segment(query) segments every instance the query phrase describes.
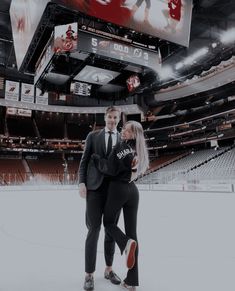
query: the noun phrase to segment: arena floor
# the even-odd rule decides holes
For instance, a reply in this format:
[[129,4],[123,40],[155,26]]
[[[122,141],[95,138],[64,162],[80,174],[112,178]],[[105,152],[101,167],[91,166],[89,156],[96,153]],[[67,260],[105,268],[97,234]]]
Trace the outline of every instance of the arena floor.
[[[139,264],[140,274],[140,291],[235,291],[235,234],[234,230],[235,212],[235,193],[172,192],[162,191],[141,191],[139,212],[138,231],[140,250]],[[84,244],[86,233],[86,229],[84,221],[85,201],[80,198],[76,189],[51,189],[29,188],[13,189],[1,188],[0,199],[0,291],[75,291],[82,290],[84,275]],[[108,291],[122,290],[120,286],[115,286],[103,278],[104,265],[103,252],[103,228],[100,236],[95,279],[95,290]],[[115,258],[114,269],[123,279],[125,274],[124,259],[117,248]]]

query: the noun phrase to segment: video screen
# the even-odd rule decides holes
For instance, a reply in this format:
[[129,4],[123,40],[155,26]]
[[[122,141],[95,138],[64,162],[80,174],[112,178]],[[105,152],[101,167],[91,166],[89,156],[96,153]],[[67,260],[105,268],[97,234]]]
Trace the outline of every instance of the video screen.
[[56,53],[62,53],[76,51],[77,47],[77,23],[71,23],[69,24],[56,26],[54,30],[54,40],[53,51]]
[[20,68],[27,52],[33,37],[47,4],[51,0],[12,0],[10,8],[10,14],[12,29],[14,44],[16,58],[18,70]]
[[130,28],[137,31],[151,35],[177,43],[187,47],[189,43],[192,9],[192,0],[58,0],[54,1],[81,11],[86,14],[121,26]]
[[93,85],[81,82],[74,82],[72,83],[71,84],[70,89],[71,93],[76,94],[74,95],[89,96],[91,95],[91,86]]
[[104,69],[92,66],[86,65],[74,78],[74,80],[82,81],[83,82],[95,84],[99,85],[103,85],[107,84],[117,77],[120,73],[115,71]]
[[141,48],[134,47],[128,44],[121,43],[115,40],[110,40],[103,37],[98,36],[89,34],[85,32],[79,31],[78,34],[78,49],[85,52],[89,52],[107,57],[134,64],[135,65],[145,66],[151,68],[156,71],[160,68],[160,60],[158,55],[154,52]]
[[140,80],[138,76],[137,75],[133,75],[131,76],[126,80],[127,88],[129,92],[133,92],[134,90],[140,86]]

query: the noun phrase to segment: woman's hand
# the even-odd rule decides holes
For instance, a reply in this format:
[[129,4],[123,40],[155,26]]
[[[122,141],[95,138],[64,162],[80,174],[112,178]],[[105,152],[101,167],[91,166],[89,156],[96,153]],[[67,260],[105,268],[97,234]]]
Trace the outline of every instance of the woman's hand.
[[135,156],[132,161],[131,166],[132,170],[138,169],[137,168],[138,162],[138,158]]

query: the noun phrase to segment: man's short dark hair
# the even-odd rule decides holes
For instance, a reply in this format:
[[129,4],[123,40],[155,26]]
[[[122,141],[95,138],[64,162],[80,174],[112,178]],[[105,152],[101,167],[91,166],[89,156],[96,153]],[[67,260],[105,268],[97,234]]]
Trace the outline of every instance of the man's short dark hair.
[[120,108],[119,108],[115,106],[110,106],[106,108],[105,115],[106,115],[111,112],[115,112],[113,111],[119,112],[119,117],[121,115],[121,111]]

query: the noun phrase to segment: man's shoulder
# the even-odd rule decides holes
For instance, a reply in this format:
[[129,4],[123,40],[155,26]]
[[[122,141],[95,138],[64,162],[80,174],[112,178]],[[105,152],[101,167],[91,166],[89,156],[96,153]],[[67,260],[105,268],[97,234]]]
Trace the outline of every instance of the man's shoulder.
[[98,135],[101,134],[104,130],[105,129],[99,129],[92,131],[93,136],[94,135]]
[[103,129],[99,130],[101,129],[97,130],[95,130],[90,132],[88,135],[90,138],[94,138],[100,136],[98,135],[102,134]]

